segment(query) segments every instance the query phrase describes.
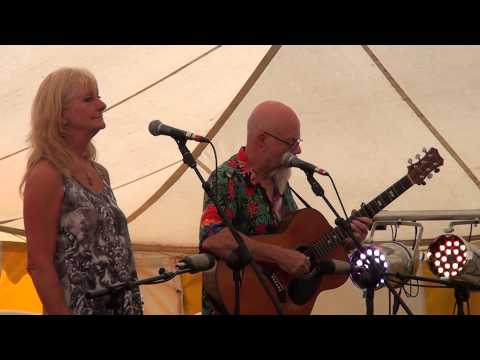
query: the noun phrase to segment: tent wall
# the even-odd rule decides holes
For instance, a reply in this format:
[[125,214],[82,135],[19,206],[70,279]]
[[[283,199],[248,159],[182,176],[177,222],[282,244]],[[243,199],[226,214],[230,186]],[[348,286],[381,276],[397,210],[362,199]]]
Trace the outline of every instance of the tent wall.
[[[0,92],[0,109],[5,119],[1,127],[4,141],[0,142],[0,173],[5,174],[0,191],[0,223],[22,216],[22,202],[16,190],[24,169],[27,152],[23,151],[31,101],[35,90],[43,77],[57,66],[71,65],[89,67],[97,76],[104,98],[111,107],[106,113],[107,129],[96,137],[99,159],[110,171],[116,197],[127,215],[132,215],[154,197],[156,201],[128,224],[142,276],[154,275],[162,264],[172,266],[173,258],[164,258],[166,249],[176,251],[178,256],[198,250],[198,227],[203,195],[199,181],[190,169],[176,176],[182,160],[173,140],[166,137],[152,137],[147,130],[149,121],[159,119],[173,126],[204,134],[221,125],[213,140],[222,163],[245,142],[246,120],[254,107],[261,101],[272,99],[283,101],[296,110],[302,122],[302,158],[328,170],[333,177],[348,211],[359,207],[362,202],[368,202],[408,172],[406,160],[427,147],[436,147],[446,163],[426,186],[414,186],[385,210],[409,210],[478,209],[480,165],[477,155],[480,111],[479,46],[368,46],[378,61],[363,46],[282,46],[243,98],[236,100],[240,90],[258,69],[271,47],[263,46],[3,46],[0,55],[0,81],[9,85]],[[315,307],[315,313],[364,313],[362,293],[349,282],[338,289],[322,294]],[[152,312],[176,313],[185,303],[183,290],[191,287],[180,282],[150,287],[144,295],[152,300]],[[333,224],[333,215],[323,202],[314,197],[302,173],[294,170],[291,185]],[[424,238],[432,239],[441,234],[448,222],[432,222],[425,225]],[[420,297],[407,299],[414,313],[436,312]],[[210,170],[214,169],[213,152],[207,147],[198,158]],[[376,298],[376,313],[386,313],[388,294],[379,292]],[[327,179],[321,178],[328,198],[339,211],[340,206]],[[2,224],[23,230],[22,219]],[[399,239],[412,240],[412,231],[400,231]],[[388,241],[392,235],[387,231],[379,234],[376,240]],[[225,120],[220,117],[230,105],[234,111]],[[156,289],[164,289],[170,295],[157,295]],[[458,231],[465,236],[469,229],[465,227]],[[162,304],[162,297],[168,298],[168,304]],[[168,182],[164,192],[157,193]]]

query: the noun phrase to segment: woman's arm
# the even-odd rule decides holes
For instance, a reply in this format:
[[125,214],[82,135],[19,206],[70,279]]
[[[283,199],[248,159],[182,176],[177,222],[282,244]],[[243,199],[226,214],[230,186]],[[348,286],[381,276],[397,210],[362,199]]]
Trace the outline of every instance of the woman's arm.
[[62,176],[48,160],[41,160],[32,170],[26,181],[24,196],[24,221],[27,240],[28,270],[44,308],[44,314],[72,314],[65,301],[64,292],[57,273],[54,267],[54,257],[59,226],[61,206],[64,194]]

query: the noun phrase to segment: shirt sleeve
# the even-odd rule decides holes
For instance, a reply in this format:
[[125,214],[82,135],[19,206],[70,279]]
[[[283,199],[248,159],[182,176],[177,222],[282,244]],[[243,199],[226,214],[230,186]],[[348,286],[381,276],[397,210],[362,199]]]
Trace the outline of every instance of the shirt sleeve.
[[[233,177],[226,171],[219,169],[217,173],[218,175],[218,186],[216,186],[215,173],[212,173],[207,181],[211,188],[214,194],[217,193],[218,202],[225,212],[228,218],[232,221],[234,220],[237,214],[237,202],[235,188],[235,183]],[[213,201],[205,194],[203,205],[203,210],[200,222],[200,230],[199,234],[200,244],[207,238],[215,234],[225,227],[226,225],[221,218]]]

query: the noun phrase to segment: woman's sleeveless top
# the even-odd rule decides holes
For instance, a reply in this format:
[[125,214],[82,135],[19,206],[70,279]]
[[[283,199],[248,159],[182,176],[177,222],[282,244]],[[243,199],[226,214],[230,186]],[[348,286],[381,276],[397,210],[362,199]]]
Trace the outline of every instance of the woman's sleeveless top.
[[86,188],[73,178],[64,176],[64,197],[61,209],[60,224],[54,263],[65,293],[65,300],[74,314],[143,314],[142,298],[138,287],[127,290],[120,291],[114,294],[90,299],[86,298],[86,292],[105,288],[119,283],[137,280],[137,277],[126,218],[117,205],[113,192],[103,176],[103,190],[98,193],[93,192]]

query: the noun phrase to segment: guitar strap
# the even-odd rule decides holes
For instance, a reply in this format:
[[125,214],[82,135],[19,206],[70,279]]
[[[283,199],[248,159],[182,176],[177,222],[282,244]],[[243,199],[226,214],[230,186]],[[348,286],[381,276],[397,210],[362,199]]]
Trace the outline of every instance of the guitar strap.
[[311,208],[311,207],[296,191],[289,185],[291,184],[288,184],[288,188],[293,192],[304,205],[307,208]]

